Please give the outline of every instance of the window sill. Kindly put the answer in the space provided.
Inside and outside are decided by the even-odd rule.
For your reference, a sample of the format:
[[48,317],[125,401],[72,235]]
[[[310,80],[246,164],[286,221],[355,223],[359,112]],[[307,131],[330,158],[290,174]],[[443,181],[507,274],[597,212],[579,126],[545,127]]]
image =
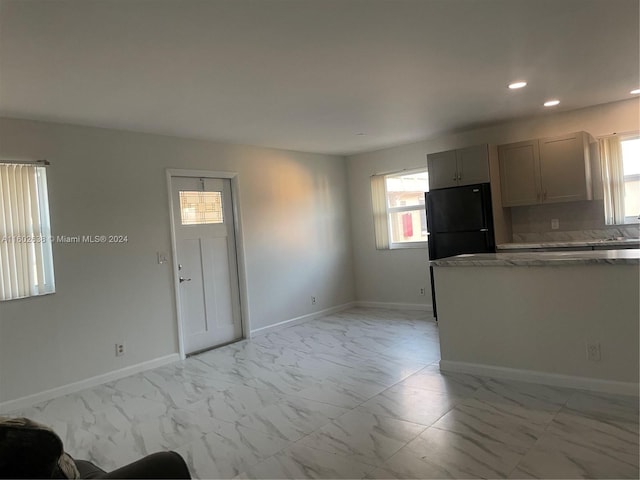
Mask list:
[[412,249],[428,249],[428,242],[424,242],[416,242],[398,243],[390,244],[389,250]]
[[31,295],[27,295],[19,297],[16,297],[4,299],[0,299],[0,303],[5,302],[24,300],[42,297],[52,295],[56,293],[55,289],[54,291],[49,291],[35,294]]

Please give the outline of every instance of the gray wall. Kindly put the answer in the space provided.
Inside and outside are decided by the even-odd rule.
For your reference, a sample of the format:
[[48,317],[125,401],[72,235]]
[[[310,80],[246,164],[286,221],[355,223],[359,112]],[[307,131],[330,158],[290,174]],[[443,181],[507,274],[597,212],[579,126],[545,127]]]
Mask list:
[[[370,176],[377,173],[389,172],[426,165],[426,154],[485,143],[496,145],[578,131],[586,131],[597,137],[615,132],[626,132],[640,129],[639,99],[632,99],[563,113],[544,112],[536,117],[436,137],[420,142],[348,157],[350,203],[353,221],[354,260],[357,299],[361,301],[378,301],[426,305],[431,303],[431,295],[418,296],[419,285],[428,285],[427,249],[384,251],[375,250],[370,193]],[[545,224],[550,223],[550,213],[541,213],[535,220]]]
[[[162,136],[13,119],[0,119],[0,159],[48,159],[52,164],[48,171],[52,227],[56,235],[128,234],[129,242],[125,245],[54,244],[54,258],[57,292],[53,295],[0,303],[0,403],[166,356],[178,351],[176,321],[171,264],[157,265],[156,251],[171,252],[166,168],[195,169],[238,172],[248,294],[249,322],[253,330],[347,303],[355,300],[345,158],[224,144]],[[115,358],[114,343],[125,341],[127,355]],[[310,304],[311,294],[317,297],[317,305]]]
[[[370,179],[371,175],[397,171],[405,169],[426,168],[426,159],[422,143],[415,143],[404,146],[348,157],[348,165],[353,238],[354,244],[354,263],[356,274],[356,293],[358,301],[393,303],[427,308],[431,303],[428,275],[428,257],[427,248],[421,248],[386,250],[376,250],[374,234]],[[421,287],[427,288],[426,295],[418,295]]]

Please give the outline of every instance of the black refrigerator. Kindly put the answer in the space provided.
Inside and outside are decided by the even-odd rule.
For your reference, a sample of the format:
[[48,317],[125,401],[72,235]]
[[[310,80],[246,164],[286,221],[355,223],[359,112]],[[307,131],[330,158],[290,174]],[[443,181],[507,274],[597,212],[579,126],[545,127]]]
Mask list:
[[[425,194],[425,201],[427,216],[429,259],[434,260],[461,254],[476,253],[495,253],[495,243],[492,208],[490,186],[489,182],[480,184],[431,190]],[[430,267],[431,286],[434,316],[437,320],[437,313],[433,272],[433,267]]]

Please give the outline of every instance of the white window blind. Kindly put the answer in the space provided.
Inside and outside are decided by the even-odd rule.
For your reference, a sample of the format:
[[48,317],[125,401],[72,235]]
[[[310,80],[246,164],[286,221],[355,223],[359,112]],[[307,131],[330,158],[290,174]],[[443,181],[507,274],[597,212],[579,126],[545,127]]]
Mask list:
[[8,300],[51,293],[55,292],[46,174],[45,167],[32,165],[0,163],[0,300]]
[[604,193],[604,207],[606,224],[611,225],[620,224],[624,224],[624,176],[623,161],[621,144],[618,137],[608,137],[599,139],[599,143]]
[[385,179],[384,175],[375,175],[371,177],[372,205],[374,220],[374,229],[376,248],[379,249],[389,249],[388,223],[387,219],[386,196]]

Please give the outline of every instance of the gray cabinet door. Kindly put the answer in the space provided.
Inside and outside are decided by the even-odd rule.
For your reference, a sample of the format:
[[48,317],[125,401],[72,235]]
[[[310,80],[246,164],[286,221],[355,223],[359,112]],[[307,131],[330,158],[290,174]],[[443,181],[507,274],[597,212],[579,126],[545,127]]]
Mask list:
[[440,152],[427,155],[429,186],[430,190],[434,189],[450,187],[458,185],[457,177],[456,158],[456,153],[455,149],[450,151]]
[[490,181],[489,170],[488,145],[479,145],[475,146],[456,150],[456,154],[458,178],[458,185],[469,185],[481,183],[487,183]]
[[584,150],[589,147],[584,132],[579,132],[573,134],[552,138],[544,138],[539,140],[540,169],[541,174],[542,198],[542,203],[554,203],[572,201],[586,200],[591,199],[589,153]]
[[538,140],[531,140],[498,146],[502,200],[503,207],[530,205],[541,203],[541,196]]

